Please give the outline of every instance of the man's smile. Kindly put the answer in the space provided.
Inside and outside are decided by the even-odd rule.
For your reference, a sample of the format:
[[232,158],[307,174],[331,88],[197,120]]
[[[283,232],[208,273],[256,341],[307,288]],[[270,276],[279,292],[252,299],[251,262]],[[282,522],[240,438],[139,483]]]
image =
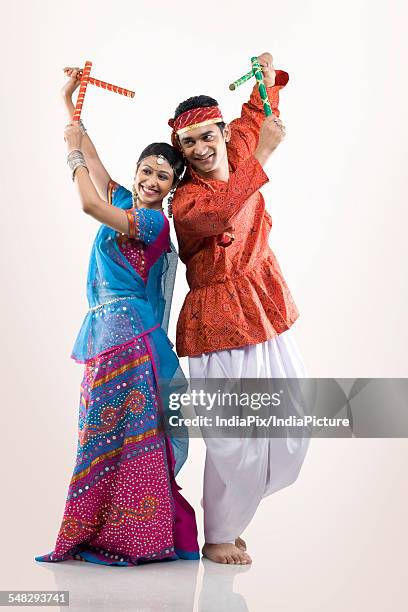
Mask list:
[[213,152],[205,157],[199,157],[195,156],[194,159],[196,161],[203,162],[207,161],[212,158],[215,154]]

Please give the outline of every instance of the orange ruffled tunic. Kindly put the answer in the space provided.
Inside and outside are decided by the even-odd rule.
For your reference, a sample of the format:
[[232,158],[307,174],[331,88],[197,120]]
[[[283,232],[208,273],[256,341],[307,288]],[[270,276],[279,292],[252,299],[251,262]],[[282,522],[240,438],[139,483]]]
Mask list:
[[[173,203],[174,222],[178,240],[180,257],[187,267],[186,274],[190,290],[186,297],[178,320],[176,347],[179,356],[195,356],[214,351],[236,348],[263,342],[290,328],[299,315],[276,258],[268,243],[272,220],[265,208],[265,201],[259,190],[269,179],[253,154],[258,142],[260,127],[264,119],[263,106],[256,86],[248,102],[243,105],[240,118],[231,122],[232,135],[228,147],[230,174],[228,182],[202,178],[191,168],[187,178],[177,190]],[[289,80],[287,72],[277,71],[275,85],[267,90],[274,115],[279,116],[279,91]]]

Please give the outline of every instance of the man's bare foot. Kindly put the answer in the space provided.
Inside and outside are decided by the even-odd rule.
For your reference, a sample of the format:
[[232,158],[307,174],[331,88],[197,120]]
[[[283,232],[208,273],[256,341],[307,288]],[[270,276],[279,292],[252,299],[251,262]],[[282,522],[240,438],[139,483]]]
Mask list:
[[241,537],[237,537],[235,541],[235,546],[241,550],[241,551],[246,552],[247,548],[246,543]]
[[211,544],[206,543],[202,550],[203,555],[212,561],[217,563],[245,565],[252,563],[252,559],[247,553],[231,543]]

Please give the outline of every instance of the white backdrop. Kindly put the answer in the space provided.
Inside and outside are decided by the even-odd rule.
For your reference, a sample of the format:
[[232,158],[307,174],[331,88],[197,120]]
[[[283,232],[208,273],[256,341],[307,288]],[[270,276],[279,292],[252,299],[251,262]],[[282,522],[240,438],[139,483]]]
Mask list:
[[[290,72],[290,82],[281,94],[281,116],[287,127],[287,137],[267,165],[270,182],[263,190],[274,224],[270,241],[301,314],[293,330],[311,377],[404,377],[408,375],[406,310],[407,306],[407,131],[406,35],[407,10],[404,1],[346,0],[337,3],[321,0],[268,1],[223,3],[210,0],[201,4],[186,1],[89,1],[76,3],[17,1],[3,9],[3,31],[1,40],[2,228],[3,406],[9,445],[2,449],[14,459],[5,480],[14,496],[12,521],[23,520],[27,495],[44,498],[35,519],[37,528],[24,535],[36,554],[47,552],[59,524],[73,458],[81,368],[68,359],[86,307],[85,286],[88,255],[98,224],[82,213],[66,163],[63,129],[66,122],[59,91],[64,81],[62,67],[92,61],[94,76],[137,91],[133,101],[89,86],[82,117],[112,178],[129,187],[138,154],[149,142],[169,139],[168,119],[181,99],[204,92],[219,99],[226,120],[234,118],[251,90],[248,83],[232,94],[227,85],[249,69],[249,56],[270,50],[277,66]],[[196,506],[199,500],[202,446],[193,444],[192,459],[182,478]],[[181,264],[177,279],[170,333],[174,341],[175,322],[187,289]],[[311,470],[321,465],[314,449],[301,477],[318,482],[322,475]],[[330,461],[336,462],[344,454],[340,443],[328,446]],[[349,453],[350,470],[359,454],[357,443]],[[394,453],[399,462],[403,446],[389,446]]]

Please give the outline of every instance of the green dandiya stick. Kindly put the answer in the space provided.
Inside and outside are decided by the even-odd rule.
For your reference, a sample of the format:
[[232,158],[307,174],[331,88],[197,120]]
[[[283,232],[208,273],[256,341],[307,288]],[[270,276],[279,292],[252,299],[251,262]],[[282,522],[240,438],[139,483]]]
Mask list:
[[252,70],[256,78],[258,85],[260,96],[263,103],[264,111],[266,116],[272,115],[272,110],[269,101],[265,85],[264,83],[262,71],[257,57],[252,57],[251,60],[253,70]]
[[253,69],[247,73],[243,76],[235,81],[229,85],[229,89],[232,91],[236,89],[239,86],[254,76],[254,72]]

